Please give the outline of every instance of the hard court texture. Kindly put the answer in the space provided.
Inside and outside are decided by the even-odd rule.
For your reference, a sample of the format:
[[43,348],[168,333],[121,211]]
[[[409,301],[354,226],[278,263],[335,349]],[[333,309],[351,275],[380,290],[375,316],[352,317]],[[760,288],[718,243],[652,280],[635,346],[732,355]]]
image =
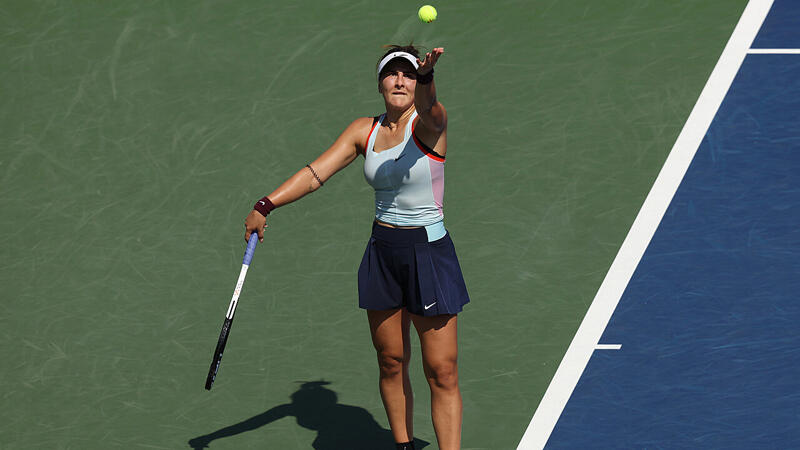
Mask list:
[[[364,312],[357,308],[355,272],[370,231],[373,194],[361,175],[361,159],[337,175],[314,195],[274,212],[264,244],[257,247],[216,384],[210,393],[202,386],[243,253],[242,222],[254,202],[323,151],[354,118],[383,112],[373,72],[384,43],[413,43],[446,49],[436,68],[437,94],[449,113],[445,214],[473,300],[459,317],[460,347],[459,372],[464,401],[463,449],[514,449],[745,4],[744,0],[646,2],[638,1],[465,1],[435,4],[440,16],[432,25],[418,22],[416,2],[272,1],[81,2],[11,0],[0,4],[0,307],[0,400],[0,448],[29,449],[189,448],[219,430],[209,448],[339,449],[392,447],[377,384],[377,368]],[[415,340],[412,367],[418,448],[437,449],[429,414],[429,397]]]

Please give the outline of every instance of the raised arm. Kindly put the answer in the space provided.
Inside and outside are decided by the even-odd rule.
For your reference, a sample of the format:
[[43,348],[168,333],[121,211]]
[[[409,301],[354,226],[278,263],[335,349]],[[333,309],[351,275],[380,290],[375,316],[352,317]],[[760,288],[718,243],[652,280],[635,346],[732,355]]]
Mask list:
[[426,53],[424,61],[418,61],[419,66],[415,93],[415,108],[419,116],[419,122],[416,128],[417,136],[427,143],[436,144],[440,135],[445,132],[447,125],[447,116],[446,111],[442,104],[437,101],[435,85],[433,78],[433,69],[439,58],[444,52],[444,48],[434,48],[431,52]]
[[372,118],[359,118],[349,125],[329,148],[315,160],[301,169],[283,183],[275,190],[256,204],[259,210],[253,209],[246,218],[244,240],[248,240],[252,232],[258,233],[259,239],[263,243],[263,233],[267,218],[263,212],[268,212],[272,209],[291,203],[316,190],[336,173],[351,163],[363,149],[365,140],[372,123]]

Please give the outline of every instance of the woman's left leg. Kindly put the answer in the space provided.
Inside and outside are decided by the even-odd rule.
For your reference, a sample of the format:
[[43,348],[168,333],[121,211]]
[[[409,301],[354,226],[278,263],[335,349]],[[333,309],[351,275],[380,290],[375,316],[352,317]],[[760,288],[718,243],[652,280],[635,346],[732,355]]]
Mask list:
[[443,315],[428,317],[410,314],[411,318],[420,338],[423,361],[423,368],[431,390],[431,410],[433,423],[440,450],[456,450],[460,448],[462,417],[462,401],[458,383],[457,356],[457,315]]

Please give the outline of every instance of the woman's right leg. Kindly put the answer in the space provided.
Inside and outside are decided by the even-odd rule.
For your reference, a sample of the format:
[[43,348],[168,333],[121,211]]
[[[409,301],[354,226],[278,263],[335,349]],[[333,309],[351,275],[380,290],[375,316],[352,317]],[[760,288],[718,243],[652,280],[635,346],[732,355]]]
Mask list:
[[408,370],[410,358],[410,318],[408,312],[404,309],[384,311],[367,310],[368,317],[373,344],[376,350],[380,372],[379,379],[380,392],[394,439],[398,443],[413,441],[413,397]]

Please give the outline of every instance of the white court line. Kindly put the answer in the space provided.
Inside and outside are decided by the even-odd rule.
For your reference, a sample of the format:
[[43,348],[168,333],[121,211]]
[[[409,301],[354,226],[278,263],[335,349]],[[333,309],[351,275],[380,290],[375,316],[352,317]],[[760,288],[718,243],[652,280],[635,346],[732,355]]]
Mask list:
[[598,344],[595,346],[595,350],[620,350],[622,346],[621,344]]
[[567,402],[580,378],[630,279],[664,214],[747,53],[774,0],[750,0],[732,34],[649,193],[554,376],[518,446],[518,450],[542,449],[547,442]]
[[762,48],[754,49],[748,49],[748,54],[800,54],[800,49],[788,49],[790,48],[782,49],[760,49]]

